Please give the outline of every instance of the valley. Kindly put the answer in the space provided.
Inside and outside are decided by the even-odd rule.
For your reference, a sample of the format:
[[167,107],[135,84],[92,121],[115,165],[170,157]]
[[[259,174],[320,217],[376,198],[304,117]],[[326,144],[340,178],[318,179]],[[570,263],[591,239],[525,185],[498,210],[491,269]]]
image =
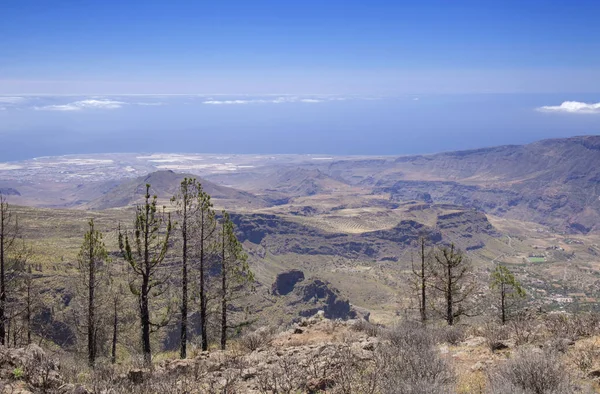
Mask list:
[[[16,206],[33,253],[31,259],[40,269],[38,274],[50,289],[54,279],[71,273],[87,219],[94,218],[104,233],[109,250],[117,251],[116,226],[130,224],[134,206],[141,202],[146,182],[167,211],[175,209],[169,201],[184,177],[198,177],[218,210],[229,210],[258,281],[257,294],[248,301],[266,315],[292,320],[296,312],[276,313],[265,296],[278,274],[291,269],[301,269],[306,276],[326,280],[355,306],[370,312],[372,321],[387,323],[411,307],[409,279],[418,235],[428,233],[432,244],[453,243],[465,251],[472,262],[484,297],[494,263],[508,264],[528,290],[529,304],[553,310],[595,309],[600,290],[600,136],[543,141],[525,146],[509,146],[422,156],[394,157],[350,157],[295,155],[121,154],[81,155],[41,158],[20,162],[0,163],[0,191]],[[64,288],[53,296],[59,300],[69,290]]]

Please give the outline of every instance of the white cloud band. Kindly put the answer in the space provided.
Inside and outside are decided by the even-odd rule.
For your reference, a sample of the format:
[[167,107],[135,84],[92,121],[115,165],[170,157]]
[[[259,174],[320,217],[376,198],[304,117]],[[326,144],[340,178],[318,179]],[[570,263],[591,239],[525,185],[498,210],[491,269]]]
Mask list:
[[1,96],[0,97],[0,103],[5,104],[17,104],[25,101],[27,100],[23,97],[22,97]]
[[83,109],[115,109],[120,108],[126,103],[121,101],[109,100],[104,100],[89,99],[85,100],[77,101],[71,103],[58,105],[51,105],[40,107],[34,108],[38,110],[63,111],[79,111]]
[[[241,99],[231,100],[217,100],[211,99],[203,102],[203,104],[220,105],[250,104],[265,103],[272,103],[276,104],[285,103],[293,103],[297,102],[306,103],[320,103],[328,100],[313,98],[301,98],[292,96],[290,97],[279,97],[272,99],[247,99],[239,100]],[[333,98],[328,101],[335,100],[340,100],[340,98]]]
[[539,111],[544,112],[567,113],[594,114],[600,114],[600,103],[588,103],[573,101],[566,101],[561,104],[557,106],[543,106],[536,109]]

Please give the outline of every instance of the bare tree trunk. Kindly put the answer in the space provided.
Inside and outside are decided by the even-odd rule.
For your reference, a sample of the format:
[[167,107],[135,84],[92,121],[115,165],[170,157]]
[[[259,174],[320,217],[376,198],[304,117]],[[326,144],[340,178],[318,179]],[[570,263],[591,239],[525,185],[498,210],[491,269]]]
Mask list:
[[94,228],[93,221],[90,221],[90,231],[89,254],[89,259],[88,263],[89,267],[88,290],[88,353],[88,360],[89,366],[93,368],[95,363],[96,351],[95,314],[94,296],[95,286],[95,272],[94,249],[94,244],[93,240]]
[[148,366],[151,362],[152,354],[151,354],[150,331],[150,319],[149,315],[148,294],[148,280],[146,276],[143,280],[142,288],[141,289],[142,293],[140,303],[140,312],[142,331],[142,341],[144,361]]
[[506,294],[505,285],[503,282],[501,285],[501,321],[503,326],[506,322],[506,307],[505,302]]
[[6,305],[5,257],[6,233],[6,222],[8,219],[8,211],[7,206],[4,201],[4,197],[0,193],[0,344],[5,345],[6,329],[5,325],[6,321],[5,311]]
[[205,224],[205,212],[201,212],[200,237],[200,309],[201,331],[201,342],[202,350],[204,351],[208,350],[207,323],[207,301],[205,285],[205,242],[204,238]]
[[113,312],[113,328],[111,356],[111,363],[114,364],[116,363],[116,348],[117,344],[118,326],[118,298],[115,296],[113,300],[113,305],[114,309]]
[[32,302],[31,295],[32,280],[33,280],[31,267],[29,265],[27,273],[26,294],[26,316],[25,316],[27,328],[27,345],[31,345],[31,337],[32,333],[31,322],[32,309],[31,306]]
[[[149,302],[148,298],[150,273],[149,248],[149,226],[150,206],[146,202],[145,209],[145,220],[144,243],[144,274],[142,279],[140,308],[140,312],[142,331],[142,339],[144,362],[146,365],[150,365],[152,356],[151,350],[150,333],[150,325]],[[147,192],[147,198],[149,198],[148,190]]]
[[187,229],[187,196],[186,194],[183,205],[183,212],[182,235],[183,240],[182,259],[182,293],[181,316],[180,348],[180,358],[185,359],[187,355],[186,353],[187,345],[188,304],[188,289],[187,256],[188,248],[187,244],[188,240]]
[[423,236],[421,239],[421,281],[421,320],[423,323],[427,321],[426,304],[426,271],[425,273],[426,268],[425,245],[425,239]]
[[11,332],[11,325],[12,319],[8,318],[6,318],[5,323],[5,334],[6,338],[5,343],[6,347],[10,347],[10,342],[11,336],[10,338]]
[[222,233],[222,251],[221,259],[222,263],[221,270],[221,313],[221,349],[226,350],[227,334],[227,272],[225,250],[226,235],[226,231],[225,224],[223,224]]
[[[17,348],[17,340],[19,333],[18,327],[15,327],[14,327],[12,332],[13,342],[13,347]],[[11,336],[7,335],[8,340],[6,341],[9,342]],[[10,319],[9,322],[12,322],[13,319]],[[16,326],[16,322],[15,321],[15,326]]]
[[449,263],[447,266],[447,291],[446,295],[447,307],[447,321],[448,325],[452,326],[454,322],[453,301],[453,285],[452,278],[453,280],[452,272],[452,268]]

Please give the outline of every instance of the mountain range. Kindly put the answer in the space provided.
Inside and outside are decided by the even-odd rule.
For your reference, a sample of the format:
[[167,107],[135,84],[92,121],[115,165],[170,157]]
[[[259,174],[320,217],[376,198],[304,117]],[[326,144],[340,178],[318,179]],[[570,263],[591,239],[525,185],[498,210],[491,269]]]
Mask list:
[[[125,154],[44,158],[0,165],[0,190],[21,210],[24,227],[36,228],[27,234],[33,241],[32,249],[53,260],[42,263],[56,271],[57,260],[74,261],[85,218],[94,217],[106,233],[113,234],[117,224],[129,222],[132,207],[142,201],[146,183],[151,185],[151,191],[166,207],[184,178],[196,177],[213,199],[216,208],[230,211],[260,287],[269,292],[278,275],[287,270],[300,269],[308,276],[329,282],[356,307],[368,310],[376,320],[390,320],[403,305],[397,296],[414,261],[415,243],[420,234],[428,234],[431,245],[453,243],[466,252],[483,283],[496,262],[509,263],[520,280],[530,288],[533,300],[562,307],[555,300],[573,299],[588,302],[599,297],[596,289],[600,279],[600,135],[548,140],[521,146],[504,146],[439,154],[393,157],[333,157],[298,155],[274,156],[238,155]],[[260,297],[248,301],[270,316],[279,313]],[[61,245],[48,256],[49,245]]]

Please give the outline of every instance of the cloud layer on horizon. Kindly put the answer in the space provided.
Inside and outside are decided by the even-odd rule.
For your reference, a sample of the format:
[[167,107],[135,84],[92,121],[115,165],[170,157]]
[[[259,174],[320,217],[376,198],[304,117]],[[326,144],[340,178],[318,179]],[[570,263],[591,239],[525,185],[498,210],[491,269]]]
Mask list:
[[0,96],[0,103],[3,104],[17,104],[26,101],[26,98],[24,97],[8,96]]
[[[111,110],[123,108],[127,106],[140,106],[144,107],[161,106],[176,104],[191,104],[195,102],[198,104],[217,105],[271,104],[294,103],[306,103],[311,104],[359,99],[368,100],[373,98],[365,97],[346,97],[330,95],[272,95],[252,96],[244,95],[240,96],[230,95],[196,95],[174,95],[170,96],[142,95],[81,96],[69,95],[63,95],[53,96],[49,95],[31,96],[0,96],[0,110],[26,110],[68,112],[83,112],[83,110]],[[142,102],[139,97],[145,97]]]
[[36,110],[63,111],[79,111],[83,109],[93,108],[94,109],[115,109],[120,108],[127,103],[120,101],[104,99],[96,100],[98,99],[87,99],[64,104],[52,105],[48,105],[40,107],[35,107]]
[[[252,104],[271,103],[275,104],[286,103],[293,103],[297,102],[304,103],[319,103],[333,100],[335,99],[311,98],[304,98],[292,96],[288,97],[282,96],[272,99],[246,99],[224,100],[220,100],[210,99],[202,102],[203,104],[216,105],[237,105]],[[336,101],[340,98],[335,98]]]
[[587,103],[575,101],[565,101],[557,106],[544,106],[537,108],[538,111],[543,112],[563,113],[586,114],[600,114],[600,103]]

